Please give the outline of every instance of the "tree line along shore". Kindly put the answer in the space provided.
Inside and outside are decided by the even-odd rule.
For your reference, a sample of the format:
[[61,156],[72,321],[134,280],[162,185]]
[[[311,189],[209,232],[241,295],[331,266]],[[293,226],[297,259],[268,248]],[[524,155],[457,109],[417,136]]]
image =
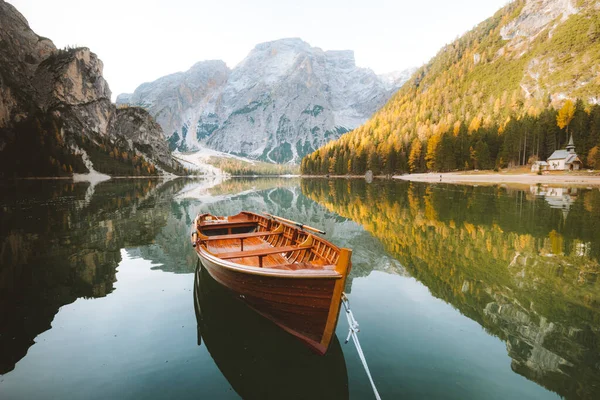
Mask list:
[[369,169],[375,175],[396,175],[410,173],[461,171],[492,169],[496,171],[505,168],[527,165],[539,160],[544,160],[555,151],[565,147],[571,134],[585,168],[600,168],[600,105],[587,105],[581,99],[575,102],[567,101],[559,111],[550,107],[538,114],[528,114],[520,118],[510,118],[505,124],[488,126],[477,120],[468,126],[464,123],[459,123],[424,140],[419,139],[375,142],[369,141],[354,142],[349,134],[305,157],[301,164],[301,173],[307,175],[364,175]]

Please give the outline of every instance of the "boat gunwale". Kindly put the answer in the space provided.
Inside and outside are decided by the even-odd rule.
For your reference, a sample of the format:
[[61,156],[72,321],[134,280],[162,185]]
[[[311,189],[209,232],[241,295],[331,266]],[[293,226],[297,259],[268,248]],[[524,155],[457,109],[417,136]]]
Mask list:
[[[242,264],[221,259],[211,253],[202,246],[198,246],[201,248],[197,252],[199,256],[204,257],[213,263],[230,270],[242,273],[249,274],[283,278],[300,279],[304,279],[308,278],[313,279],[341,279],[343,276],[334,270],[327,270],[323,269],[313,270],[295,270],[291,271],[287,270],[282,270],[266,267],[262,267],[246,266]],[[300,271],[311,271],[309,272],[298,272]]]
[[[282,270],[273,268],[265,267],[246,266],[246,265],[225,260],[220,258],[215,254],[209,251],[203,244],[199,244],[196,249],[198,256],[206,258],[207,260],[224,268],[240,273],[279,278],[294,279],[342,279],[344,276],[335,270],[321,269]],[[324,242],[333,249],[337,251],[344,250],[334,245],[327,240],[308,232],[303,231],[308,235],[319,241]],[[301,231],[298,227],[281,221],[279,223],[294,229]],[[245,211],[238,214],[255,215],[261,218],[267,218],[255,213]],[[196,217],[194,224],[197,232],[200,233]]]

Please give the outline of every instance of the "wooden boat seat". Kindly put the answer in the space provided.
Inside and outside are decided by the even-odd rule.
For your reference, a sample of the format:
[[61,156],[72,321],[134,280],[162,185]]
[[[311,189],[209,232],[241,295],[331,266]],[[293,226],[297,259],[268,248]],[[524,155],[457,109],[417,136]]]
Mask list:
[[228,230],[236,228],[249,228],[258,226],[258,223],[256,221],[222,222],[213,221],[208,223],[203,222],[198,225],[199,231],[215,230],[228,229]]
[[291,252],[299,250],[307,250],[312,248],[312,245],[305,246],[294,246],[272,247],[267,248],[263,249],[250,250],[246,251],[241,251],[221,253],[216,256],[223,259],[229,259],[251,257],[260,257],[272,254],[284,253]]
[[244,239],[258,237],[272,236],[281,234],[284,232],[265,231],[261,232],[255,232],[236,234],[219,235],[215,236],[210,236],[206,239],[202,240],[213,241],[219,240],[236,239]]
[[291,263],[281,264],[269,266],[269,268],[275,269],[288,270],[294,270],[294,271],[307,269],[314,270],[331,270],[331,271],[335,270],[335,265],[320,265],[312,263],[299,262],[297,263]]

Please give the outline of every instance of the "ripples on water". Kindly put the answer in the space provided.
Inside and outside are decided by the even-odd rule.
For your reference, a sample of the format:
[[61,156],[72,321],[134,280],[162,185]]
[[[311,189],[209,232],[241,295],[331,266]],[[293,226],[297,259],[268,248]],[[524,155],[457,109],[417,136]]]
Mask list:
[[[326,229],[328,238],[338,245],[353,248],[353,268],[347,287],[361,329],[360,338],[382,398],[600,398],[600,193],[599,189],[534,187],[501,188],[354,180],[238,179],[219,183],[179,180],[167,182],[137,179],[108,181],[95,185],[57,181],[27,181],[0,184],[0,398],[9,398],[281,398],[371,398],[370,386],[353,346],[334,341],[326,357],[319,357],[235,300],[200,270],[196,275],[197,258],[188,242],[188,231],[194,217],[199,211],[230,216],[243,209],[268,212]],[[341,318],[336,335],[345,340],[347,325]]]

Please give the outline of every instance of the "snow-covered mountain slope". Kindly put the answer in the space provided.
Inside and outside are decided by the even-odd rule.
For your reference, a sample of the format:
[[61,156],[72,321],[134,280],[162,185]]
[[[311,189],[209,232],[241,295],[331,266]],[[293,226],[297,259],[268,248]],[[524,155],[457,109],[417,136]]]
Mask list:
[[190,151],[206,146],[216,150],[279,163],[297,162],[306,154],[363,123],[390,98],[393,93],[411,76],[412,70],[378,76],[372,70],[356,66],[353,51],[324,51],[294,37],[257,45],[241,63],[231,70],[221,61],[207,61],[198,63],[186,72],[173,74],[142,85],[132,94],[121,94],[116,102],[143,106],[149,110],[163,128],[173,150]]
[[256,161],[223,152],[203,147],[191,153],[182,153],[177,150],[173,151],[173,157],[188,169],[197,171],[201,173],[205,176],[228,176],[229,174],[214,166],[210,162],[210,158],[231,158],[253,165]]

